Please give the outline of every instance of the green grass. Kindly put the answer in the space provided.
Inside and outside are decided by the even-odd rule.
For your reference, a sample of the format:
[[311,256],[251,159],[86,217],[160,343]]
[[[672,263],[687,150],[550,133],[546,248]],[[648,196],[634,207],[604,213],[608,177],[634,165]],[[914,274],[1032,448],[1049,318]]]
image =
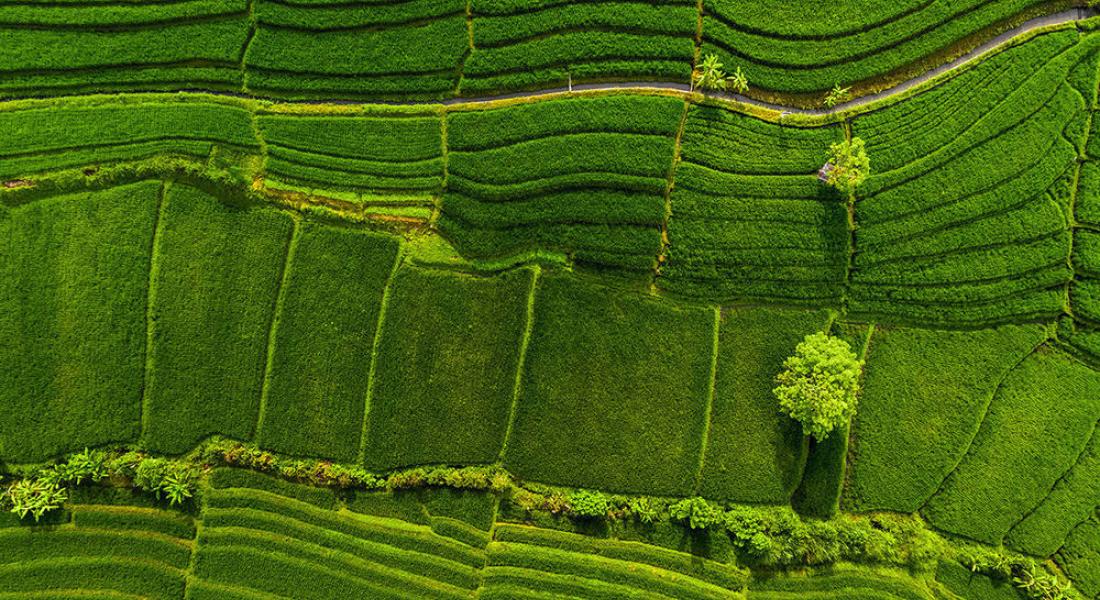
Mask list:
[[774,301],[832,307],[839,303],[847,262],[847,216],[843,201],[834,191],[821,185],[814,174],[820,168],[829,145],[842,138],[842,129],[834,126],[811,128],[784,127],[712,106],[695,106],[689,111],[681,142],[681,162],[676,170],[670,203],[668,263],[661,266],[659,286],[677,294],[714,300]]
[[711,310],[677,307],[662,301],[627,294],[572,278],[549,275],[540,279],[535,298],[535,317],[514,427],[505,458],[506,465],[525,479],[626,492],[684,495],[690,493],[700,450],[710,376],[710,355],[697,350],[712,347],[714,320]]
[[1039,0],[1012,0],[990,3],[973,0],[953,2],[907,2],[891,4],[886,8],[864,1],[844,2],[825,11],[807,10],[805,6],[772,2],[744,4],[735,0],[705,0],[702,53],[716,53],[726,64],[743,66],[754,86],[769,90],[798,93],[825,92],[837,84],[845,85],[884,76],[917,63],[919,71],[925,71],[947,60],[928,58],[947,50],[957,42],[1029,10],[1041,13],[1056,11]]
[[307,223],[298,228],[283,283],[281,310],[275,320],[267,386],[257,437],[259,444],[284,453],[330,458],[348,463],[357,458],[375,333],[381,308],[383,291],[393,270],[399,247],[392,237]]
[[997,581],[978,573],[974,573],[957,562],[941,561],[936,572],[936,580],[952,593],[966,600],[1020,600],[1021,596],[1015,587],[1008,581]]
[[494,462],[499,454],[507,426],[521,343],[527,321],[527,300],[534,272],[525,268],[494,277],[478,277],[407,267],[397,272],[390,294],[389,305],[380,339],[368,418],[365,461],[371,468],[384,469],[430,463],[465,464]]
[[1061,547],[1073,527],[1087,519],[1094,509],[1095,500],[1100,494],[1100,437],[1094,429],[1091,440],[1074,465],[1055,485],[1048,496],[1011,530],[1005,540],[1006,545],[1034,555],[1051,556]]
[[144,182],[96,192],[50,197],[13,209],[0,223],[5,242],[0,252],[0,339],[0,360],[6,366],[0,375],[0,449],[6,461],[35,462],[87,446],[135,441],[140,431],[145,342],[146,291],[149,277],[150,251],[161,183]]
[[[970,450],[922,512],[938,528],[992,544],[999,544],[1012,527],[1045,498],[1063,475],[1074,465],[1087,443],[1100,416],[1100,374],[1060,352],[1044,347],[1035,352],[1007,375],[994,398]],[[1095,504],[1094,499],[1086,499],[1084,510]]]
[[[836,514],[839,509],[847,472],[847,461],[850,442],[850,422],[840,427],[823,442],[811,438],[803,477],[791,500],[792,507],[801,515],[828,518]],[[833,324],[832,333],[847,342],[855,353],[865,358],[873,326],[843,323]]]
[[156,289],[150,312],[152,330],[150,368],[147,386],[144,443],[151,450],[173,454],[186,453],[209,435],[218,434],[247,440],[255,429],[266,361],[268,336],[293,223],[287,215],[271,210],[245,209],[228,205],[195,188],[172,186],[167,192],[162,209],[155,276],[151,283]]
[[709,443],[704,460],[699,492],[705,497],[748,503],[787,503],[800,480],[806,457],[806,444],[798,424],[779,412],[778,402],[773,394],[774,378],[782,369],[782,363],[805,336],[825,328],[830,318],[825,311],[803,311],[760,308],[734,308],[724,310],[720,324],[714,404],[711,417]]
[[1058,561],[1079,591],[1087,596],[1095,597],[1100,594],[1100,520],[1094,517],[1075,528],[1068,538],[1058,557]]
[[849,487],[844,495],[844,506],[853,509],[915,512],[936,490],[966,452],[1003,377],[1046,336],[1043,329],[1033,326],[1008,326],[989,330],[957,332],[888,327],[880,324],[873,335],[865,370],[863,391],[855,419]]

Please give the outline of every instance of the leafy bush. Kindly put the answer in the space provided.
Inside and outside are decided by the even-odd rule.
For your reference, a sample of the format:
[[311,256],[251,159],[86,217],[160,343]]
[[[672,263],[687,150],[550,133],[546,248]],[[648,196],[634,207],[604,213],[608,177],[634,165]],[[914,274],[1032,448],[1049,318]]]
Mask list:
[[780,410],[802,424],[804,434],[811,435],[819,441],[825,440],[834,429],[848,422],[855,413],[862,363],[851,350],[847,342],[820,332],[808,336],[796,348],[796,353],[784,362],[784,370],[776,378],[778,386],[773,390],[780,403]]
[[866,152],[865,141],[858,137],[830,145],[828,160],[832,167],[827,176],[827,183],[835,187],[844,194],[851,195],[855,190],[868,176],[870,169],[870,162]]
[[678,501],[669,508],[670,515],[674,520],[684,523],[693,530],[702,530],[713,526],[721,522],[722,514],[720,510],[701,497],[696,497]]
[[569,498],[572,509],[573,516],[584,519],[602,518],[607,516],[610,506],[608,499],[605,495],[597,491],[593,491],[581,489],[572,493]]
[[54,481],[49,481],[43,478],[30,479],[26,478],[12,484],[5,493],[7,501],[13,506],[9,511],[24,519],[31,514],[36,522],[48,512],[60,508],[62,504],[67,498],[66,490]]

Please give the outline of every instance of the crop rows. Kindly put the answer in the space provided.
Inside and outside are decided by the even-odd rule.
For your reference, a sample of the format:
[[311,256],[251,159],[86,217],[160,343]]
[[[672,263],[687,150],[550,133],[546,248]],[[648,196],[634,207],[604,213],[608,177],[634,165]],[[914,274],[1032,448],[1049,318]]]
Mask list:
[[[394,518],[332,510],[336,504],[317,506],[325,494],[334,503],[333,493],[291,484],[265,483],[262,475],[243,479],[226,477],[208,492],[193,575],[197,580],[188,595],[193,598],[220,598],[226,589],[244,595],[295,597],[303,582],[308,580],[311,598],[345,598],[350,593],[373,598],[406,598],[411,595],[438,598],[469,598],[480,582],[476,571],[484,562],[484,552],[432,532],[429,527]],[[315,498],[296,498],[303,490]]]
[[905,573],[880,573],[853,568],[842,568],[811,575],[779,575],[754,579],[749,585],[747,600],[780,600],[802,597],[819,598],[823,600],[930,600],[940,597],[921,581]]
[[69,506],[66,522],[47,528],[32,528],[25,524],[0,527],[3,550],[0,554],[0,588],[5,596],[43,598],[88,598],[108,600],[147,598],[158,600],[178,600],[184,596],[185,576],[191,557],[195,528],[190,518],[152,507],[150,503],[136,502],[129,498],[103,493],[76,498]]
[[484,572],[485,585],[479,597],[488,599],[573,597],[594,598],[624,598],[655,594],[676,598],[695,599],[742,598],[743,575],[736,569],[683,553],[637,543],[597,539],[587,536],[517,525],[498,525],[494,541],[488,545],[488,560]]
[[356,98],[421,100],[563,86],[569,81],[631,80],[689,82],[702,17],[701,52],[717,54],[727,64],[744,66],[755,87],[778,92],[820,92],[833,86],[915,71],[913,65],[941,63],[994,30],[1001,31],[1031,15],[1052,12],[1064,5],[1040,0],[960,1],[935,0],[888,9],[837,9],[835,13],[859,16],[838,24],[834,16],[774,2],[744,4],[735,0],[705,0],[701,15],[696,0],[677,0],[657,4],[625,0],[533,2],[526,0],[412,0],[377,2],[255,0],[102,3],[89,1],[16,3],[0,7],[0,28],[6,43],[0,54],[0,95],[19,96],[97,91],[211,89],[295,99]]
[[607,80],[688,81],[692,66],[698,13],[695,0],[675,0],[658,4],[613,0],[599,2],[569,1],[548,3],[508,0],[473,0],[471,4],[473,50],[464,67],[460,93],[466,97],[506,90],[560,87],[571,81]]
[[659,286],[684,296],[726,300],[771,300],[818,305],[838,304],[844,282],[848,239],[844,202],[815,179],[825,149],[843,135],[839,127],[804,129],[779,126],[717,108],[693,107],[688,115],[682,136],[681,158],[670,200],[671,216],[668,227],[669,247],[667,264],[661,267]]
[[250,93],[292,98],[343,97],[396,97],[410,99],[440,98],[452,94],[457,85],[460,63],[468,48],[468,34],[464,0],[416,0],[379,6],[339,2],[285,3],[259,0],[256,11],[256,30],[244,56],[245,87]]
[[166,101],[131,103],[106,101],[70,102],[63,106],[45,105],[24,110],[8,110],[0,112],[0,128],[9,132],[0,151],[0,176],[7,179],[45,171],[141,159],[166,154],[206,159],[215,145],[242,151],[257,152],[259,144],[252,130],[250,111],[230,103]]
[[107,4],[97,2],[9,3],[0,8],[0,36],[5,41],[0,52],[0,96],[54,95],[107,90],[175,90],[186,89],[241,90],[240,57],[249,35],[247,0],[184,0],[170,3],[144,1]]
[[265,145],[265,172],[276,179],[300,185],[329,189],[345,189],[368,194],[391,193],[410,193],[435,194],[439,192],[443,177],[443,154],[440,117],[435,113],[421,116],[387,115],[322,116],[266,114],[257,117],[257,127]]
[[[1095,86],[1095,62],[1091,58],[1097,38],[1090,38],[1065,50],[1052,41],[1011,49],[1005,55],[1045,52],[1050,56],[996,103],[973,111],[962,107],[955,120],[941,118],[937,96],[952,106],[957,86],[967,86],[968,80],[955,80],[916,99],[914,107],[900,103],[854,121],[853,134],[880,143],[878,158],[884,166],[868,179],[858,201],[850,306],[852,313],[929,324],[988,324],[1025,319],[1051,319],[1063,311],[1066,284],[1072,275],[1066,258],[1071,237],[1067,212],[1074,191],[1075,161],[1084,139],[1091,95],[1087,99],[1073,85],[1077,71],[1092,69],[1091,86]],[[906,122],[923,123],[930,115],[948,123],[948,135],[935,145],[904,151],[897,157],[883,144],[907,131]],[[1013,63],[1031,64],[1027,55]]]
[[[1045,8],[1041,0],[1013,0],[994,2],[979,0],[946,1],[940,0],[897,6],[897,14],[882,14],[882,20],[877,22],[860,7],[858,17],[842,24],[822,20],[819,11],[806,11],[799,5],[779,6],[774,2],[746,3],[735,0],[704,0],[703,53],[716,53],[729,64],[742,64],[751,75],[753,83],[765,89],[786,92],[818,92],[895,72],[947,50],[956,43],[1030,10]],[[844,10],[837,8],[836,14],[846,14]],[[785,14],[796,10],[800,14]]]
[[602,98],[555,100],[491,110],[449,113],[447,117],[448,175],[439,228],[465,255],[482,258],[500,257],[538,248],[569,252],[578,262],[636,272],[651,272],[661,245],[660,226],[664,217],[664,200],[675,137],[684,105],[679,99],[649,97],[606,97]]

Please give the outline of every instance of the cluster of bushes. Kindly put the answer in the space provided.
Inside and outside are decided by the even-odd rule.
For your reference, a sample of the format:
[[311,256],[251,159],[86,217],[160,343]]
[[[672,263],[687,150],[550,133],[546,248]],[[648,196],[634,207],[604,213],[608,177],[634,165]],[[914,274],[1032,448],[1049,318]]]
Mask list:
[[682,499],[616,495],[585,489],[572,490],[516,481],[508,472],[495,465],[456,468],[443,466],[406,469],[385,474],[373,473],[360,466],[338,464],[322,460],[288,459],[243,442],[213,438],[186,458],[154,457],[136,450],[87,450],[71,455],[57,464],[24,470],[4,494],[3,501],[12,512],[37,519],[67,501],[66,486],[101,482],[143,490],[176,507],[197,495],[201,478],[215,466],[243,468],[275,475],[299,483],[340,489],[390,491],[438,487],[494,493],[530,517],[543,513],[584,522],[628,521],[644,527],[660,523],[680,524],[693,535],[728,535],[742,564],[771,568],[819,566],[843,562],[890,565],[931,573],[940,560],[956,560],[976,573],[1011,582],[1035,600],[1061,600],[1069,587],[1030,558],[989,547],[948,541],[930,530],[919,517],[899,514],[842,515],[828,520],[804,519],[787,506],[726,506],[698,497]]
[[184,461],[153,457],[139,451],[117,452],[86,449],[82,452],[70,455],[63,462],[26,471],[4,491],[0,505],[23,518],[33,516],[36,522],[49,512],[60,508],[68,498],[67,486],[108,481],[118,485],[127,485],[155,495],[159,499],[167,501],[170,506],[181,505],[196,495],[200,472],[195,464]]

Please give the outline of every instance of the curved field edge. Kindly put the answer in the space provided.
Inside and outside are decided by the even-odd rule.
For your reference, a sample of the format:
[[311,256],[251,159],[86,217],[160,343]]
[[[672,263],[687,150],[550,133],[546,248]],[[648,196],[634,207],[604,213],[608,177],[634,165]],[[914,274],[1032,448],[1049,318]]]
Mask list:
[[[825,521],[801,520],[787,509],[723,504],[727,522],[696,531],[667,514],[672,498],[610,496],[607,515],[579,516],[569,504],[579,490],[527,485],[496,469],[423,469],[424,480],[403,471],[365,485],[325,477],[338,473],[331,462],[314,466],[216,441],[188,459],[203,472],[194,498],[173,509],[151,495],[129,489],[126,478],[113,475],[111,485],[85,483],[71,488],[70,502],[42,522],[0,517],[0,536],[9,550],[0,554],[0,573],[28,578],[0,580],[0,591],[82,588],[157,597],[257,597],[257,593],[301,598],[297,576],[322,575],[307,597],[338,598],[350,587],[381,597],[463,597],[515,593],[515,586],[537,591],[574,589],[632,595],[640,588],[681,597],[715,598],[810,592],[846,599],[873,589],[901,599],[969,598],[968,586],[1008,588],[1008,580],[995,574],[997,564],[1032,570],[1037,564],[1010,552],[940,537],[916,517],[890,514],[840,515]],[[148,567],[162,579],[103,577],[95,568]],[[632,507],[644,505],[650,516],[642,523]],[[755,531],[757,541],[749,546],[745,533]],[[233,460],[239,466],[226,469],[222,460]],[[774,547],[763,551],[761,538]]]
[[[578,81],[576,85],[503,91],[498,95],[467,97],[427,98],[409,102],[400,98],[364,96],[360,99],[344,98],[337,92],[300,102],[310,104],[330,102],[338,103],[383,102],[392,105],[412,104],[427,105],[441,103],[456,105],[519,101],[535,97],[600,90],[629,91],[636,93],[649,93],[687,95],[697,101],[703,98],[763,118],[801,125],[834,121],[878,108],[880,104],[895,102],[930,87],[986,58],[1044,33],[1072,29],[1090,31],[1100,24],[1100,18],[1064,12],[1064,21],[1053,23],[1037,17],[1006,31],[998,28],[996,34],[983,37],[979,33],[971,44],[964,40],[955,43],[938,61],[919,60],[905,70],[868,81],[854,82],[852,98],[829,109],[822,108],[822,95],[806,96],[775,94],[762,90],[752,90],[746,95],[692,90],[687,83],[659,80],[633,80],[623,77],[589,81]],[[146,89],[131,87],[118,91],[88,87],[55,96],[93,96],[117,93],[141,95],[169,92],[176,89],[160,87]],[[205,93],[244,97],[262,101],[283,102],[300,101],[283,99],[216,87]],[[185,93],[201,92],[203,85],[180,85],[178,92]],[[28,98],[12,97],[0,100],[0,104],[20,102]]]

